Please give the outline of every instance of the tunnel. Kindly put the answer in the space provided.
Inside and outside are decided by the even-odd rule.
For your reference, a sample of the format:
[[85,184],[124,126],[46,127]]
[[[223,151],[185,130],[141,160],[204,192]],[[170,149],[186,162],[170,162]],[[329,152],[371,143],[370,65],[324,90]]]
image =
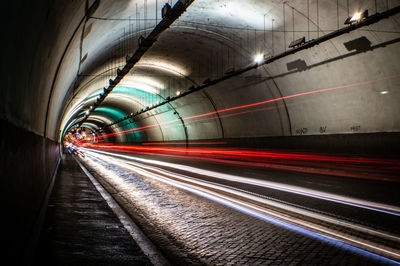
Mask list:
[[[80,183],[73,175],[90,176],[98,181],[87,181],[93,191],[102,187],[144,234],[146,239],[161,255],[155,255],[141,246],[141,240],[131,239],[126,228],[124,241],[137,242],[144,255],[140,264],[171,265],[254,265],[323,264],[348,265],[365,263],[369,265],[400,263],[400,81],[400,2],[396,0],[289,0],[228,0],[224,1],[194,0],[163,1],[149,0],[20,1],[5,2],[3,19],[6,25],[3,41],[2,71],[6,76],[0,95],[2,197],[5,203],[3,233],[6,257],[10,257],[12,265],[44,265],[44,261],[59,265],[91,265],[95,262],[72,248],[60,247],[60,240],[49,240],[57,226],[49,224],[49,216],[64,207],[73,213],[85,212],[71,207],[85,197],[87,187],[78,193],[68,186]],[[118,250],[127,261],[101,261],[101,251],[96,260],[97,265],[130,265],[123,263],[135,261],[130,252]],[[79,250],[86,250],[96,238],[90,234],[79,246]],[[79,234],[78,224],[71,221],[70,235]],[[71,195],[77,196],[71,206],[60,201]],[[74,215],[59,215],[60,224]],[[124,225],[104,227],[106,231],[124,227]],[[59,192],[58,185],[70,188]],[[143,178],[139,186],[133,178]],[[64,193],[56,200],[55,193]]]

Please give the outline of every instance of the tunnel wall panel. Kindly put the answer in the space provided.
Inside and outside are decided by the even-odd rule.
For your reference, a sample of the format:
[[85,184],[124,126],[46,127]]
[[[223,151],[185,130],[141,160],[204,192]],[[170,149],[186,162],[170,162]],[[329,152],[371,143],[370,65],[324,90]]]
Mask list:
[[[59,145],[52,141],[20,128],[14,126],[4,120],[0,120],[1,129],[0,134],[1,170],[2,201],[7,203],[4,212],[3,220],[5,224],[2,228],[2,238],[6,245],[6,255],[12,257],[13,261],[28,258],[27,253],[31,252],[34,234],[39,217],[40,211],[53,176],[59,159]],[[16,262],[18,265],[21,261]]]
[[201,93],[195,93],[185,98],[179,99],[172,103],[172,104],[182,118],[187,129],[188,139],[191,140],[195,140],[205,138],[210,138],[210,139],[222,137],[221,128],[219,120],[216,114],[213,114],[201,117],[195,117],[204,114],[215,111],[209,100],[205,95]]
[[229,146],[240,147],[246,147],[272,149],[302,151],[324,153],[331,153],[359,155],[363,155],[392,156],[399,157],[400,151],[400,132],[388,132],[386,133],[365,133],[343,134],[331,134],[284,136],[277,136],[257,138],[246,138],[226,139]]
[[[5,23],[6,21],[5,45],[2,63],[2,71],[7,74],[4,84],[6,88],[0,90],[0,118],[11,121],[16,125],[39,135],[43,135],[48,102],[54,76],[61,58],[69,39],[72,35],[75,28],[84,13],[84,1],[78,2],[65,1],[54,3],[46,1],[11,1],[3,3]],[[53,127],[49,131],[50,138],[54,139],[58,129]]]
[[[244,138],[208,139],[189,141],[190,147],[204,147],[202,143],[212,147],[228,147],[266,149],[271,149],[282,152],[286,151],[305,152],[310,152],[330,154],[346,154],[352,156],[366,156],[368,155],[381,157],[382,156],[394,157],[398,158],[400,153],[400,142],[397,141],[400,139],[400,133],[396,132],[388,132],[384,133],[368,133],[346,134],[330,134],[287,136],[276,136],[249,138]],[[181,145],[171,141],[169,146],[176,146],[181,147]]]
[[[400,49],[397,43],[394,47],[386,48],[360,54],[321,65],[317,67],[276,79],[278,85],[285,96],[307,93],[309,94],[291,98],[286,100],[292,125],[292,135],[328,133],[332,134],[400,131],[400,119],[395,114],[400,112],[400,95],[397,89],[400,84],[400,78],[397,66],[392,65],[394,58],[400,60],[399,55],[393,52]],[[378,64],[380,68],[374,70]]]
[[[281,116],[285,114],[280,102],[272,102],[258,105],[258,103],[269,100],[274,99],[276,93],[264,80],[260,74],[259,70],[255,70],[216,85],[207,89],[207,92],[212,98],[215,103],[217,110],[222,110],[232,108],[237,108],[224,112],[220,112],[220,116],[226,139],[227,138],[272,136],[283,135],[283,124],[288,122],[283,120]],[[254,106],[246,106],[254,104]]]

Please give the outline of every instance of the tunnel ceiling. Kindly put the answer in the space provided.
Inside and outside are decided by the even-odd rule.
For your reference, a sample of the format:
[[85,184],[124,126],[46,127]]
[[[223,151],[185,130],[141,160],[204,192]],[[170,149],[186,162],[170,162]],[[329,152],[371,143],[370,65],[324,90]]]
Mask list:
[[[214,85],[142,114],[135,118],[107,127],[107,132],[117,132],[138,127],[151,127],[139,137],[119,136],[120,141],[150,140],[159,141],[278,136],[381,132],[398,132],[400,128],[400,66],[400,45],[400,16],[396,15],[351,32]],[[356,11],[369,10],[369,15],[399,6],[399,1],[253,1],[220,1],[196,0],[188,7],[187,11],[162,34],[149,50],[89,118],[85,124],[97,130],[137,111],[187,91],[190,86],[198,86],[206,80],[221,77],[227,72],[243,68],[253,63],[255,55],[273,56],[286,50],[291,42],[304,36],[309,41],[343,27],[343,22]],[[67,2],[47,7],[32,4],[31,9],[44,16],[26,27],[32,31],[30,38],[38,45],[26,52],[27,44],[17,43],[22,52],[13,59],[16,66],[22,65],[27,53],[36,55],[27,58],[33,62],[31,69],[24,69],[20,75],[29,77],[32,86],[29,90],[16,74],[7,81],[17,89],[1,92],[2,116],[30,130],[55,140],[62,136],[62,131],[79,121],[116,74],[116,69],[124,67],[126,58],[138,48],[138,37],[147,35],[161,19],[161,9],[165,3],[161,1],[114,1]],[[9,37],[17,40],[19,36],[15,33]],[[177,2],[171,1],[171,7]]]

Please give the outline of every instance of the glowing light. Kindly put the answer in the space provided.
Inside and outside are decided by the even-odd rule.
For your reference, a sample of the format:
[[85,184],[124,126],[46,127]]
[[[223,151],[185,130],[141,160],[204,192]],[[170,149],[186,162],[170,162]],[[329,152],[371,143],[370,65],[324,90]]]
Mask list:
[[380,94],[384,95],[389,93],[386,89],[385,91],[381,91]]
[[179,91],[180,90],[176,91],[176,95],[178,96],[182,93]]
[[346,25],[350,25],[356,22],[358,22],[368,17],[368,10],[365,10],[361,12],[357,12],[351,17],[347,18],[345,22],[343,23]]
[[353,21],[351,22],[359,20],[361,17],[361,12],[356,12],[352,17],[350,21]]
[[254,62],[258,64],[260,64],[263,60],[263,55],[261,54],[257,54],[254,58]]

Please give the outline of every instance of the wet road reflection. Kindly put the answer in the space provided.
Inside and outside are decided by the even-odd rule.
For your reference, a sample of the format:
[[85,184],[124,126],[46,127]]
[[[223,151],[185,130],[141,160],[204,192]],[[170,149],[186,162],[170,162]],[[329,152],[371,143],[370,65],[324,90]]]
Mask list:
[[206,170],[190,166],[101,151],[81,148],[83,162],[93,172],[116,199],[142,226],[152,240],[170,255],[170,259],[178,263],[247,263],[258,264],[288,262],[303,263],[335,261],[342,263],[351,260],[358,263],[395,263],[399,258],[400,237],[387,225],[387,230],[376,230],[372,227],[344,219],[345,215],[331,215],[323,210],[301,206],[302,202],[295,203],[270,197],[268,191],[272,190],[292,195],[292,198],[301,197],[309,201],[319,202],[315,205],[330,205],[337,209],[350,208],[356,213],[369,212],[365,215],[377,216],[398,224],[400,213],[400,208],[394,205],[370,201],[276,182]]

